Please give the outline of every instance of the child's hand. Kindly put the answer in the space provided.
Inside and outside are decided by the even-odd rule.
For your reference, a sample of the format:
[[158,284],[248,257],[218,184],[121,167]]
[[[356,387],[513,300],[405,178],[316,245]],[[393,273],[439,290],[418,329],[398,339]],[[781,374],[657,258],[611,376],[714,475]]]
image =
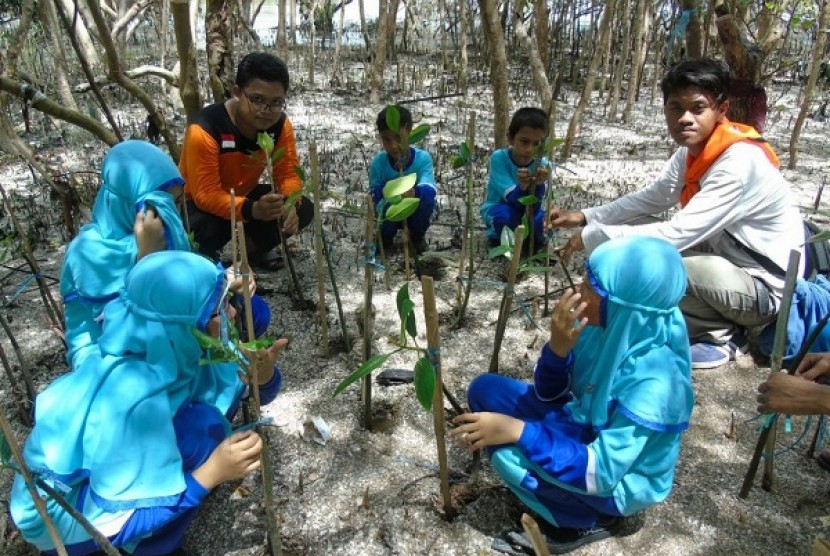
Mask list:
[[166,245],[164,235],[163,221],[156,214],[154,210],[144,210],[137,213],[134,225],[134,233],[138,250],[137,260],[138,260],[151,253],[166,250]]
[[251,211],[253,219],[264,221],[272,221],[281,217],[283,213],[283,208],[284,200],[283,196],[276,193],[268,193],[259,198],[252,206]]
[[830,375],[830,353],[809,353],[804,358],[799,366],[796,370],[795,374],[808,380],[815,381],[823,377]]
[[545,184],[550,174],[550,169],[546,166],[539,166],[535,171],[535,180],[537,185]]
[[213,451],[205,463],[193,472],[193,477],[204,487],[210,490],[224,482],[241,478],[260,468],[260,461],[259,457],[262,450],[262,440],[255,431],[244,431],[232,435],[221,442]]
[[587,317],[582,317],[583,312],[587,306],[587,302],[581,301],[581,295],[568,288],[553,310],[550,323],[550,333],[549,348],[557,355],[562,358],[566,357],[576,343],[581,333],[588,321]]
[[[225,277],[229,284],[228,290],[234,294],[241,295],[243,294],[243,279],[236,269],[232,268],[226,269]],[[250,272],[248,279],[248,287],[250,295],[254,295],[256,288],[255,278],[253,272]]]
[[565,245],[555,248],[554,251],[559,254],[563,261],[567,263],[574,252],[581,251],[585,249],[580,231],[572,235],[568,240]]
[[457,440],[461,445],[466,445],[471,452],[488,446],[517,443],[524,429],[524,422],[518,419],[503,414],[490,412],[478,412],[476,413],[463,413],[452,420],[457,427],[449,431],[448,436]]
[[583,213],[579,211],[568,211],[557,207],[553,207],[550,213],[545,219],[544,223],[545,229],[568,228],[572,228],[582,226],[585,221],[585,218]]
[[518,171],[518,184],[520,188],[523,192],[527,191],[530,186],[532,182],[533,178],[531,174],[527,168],[520,168]]
[[299,229],[299,219],[294,205],[287,208],[283,207],[281,218],[282,218],[282,233],[288,236],[295,235]]

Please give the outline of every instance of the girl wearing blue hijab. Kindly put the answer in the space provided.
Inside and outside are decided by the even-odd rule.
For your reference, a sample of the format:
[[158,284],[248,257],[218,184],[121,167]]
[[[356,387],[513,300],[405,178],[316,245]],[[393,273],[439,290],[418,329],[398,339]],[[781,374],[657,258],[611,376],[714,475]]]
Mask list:
[[[586,277],[577,293],[568,290],[552,312],[550,341],[544,347],[535,369],[533,384],[494,374],[482,375],[472,382],[468,394],[471,413],[457,417],[450,435],[473,450],[488,448],[492,467],[519,498],[545,520],[543,528],[552,552],[560,554],[616,533],[625,517],[666,499],[671,489],[682,433],[688,426],[693,404],[688,337],[685,323],[677,304],[685,292],[686,278],[680,254],[668,243],[657,238],[633,237],[609,241],[597,248],[586,263]],[[507,540],[522,547],[530,546],[521,535],[509,534]]]
[[104,158],[101,174],[102,183],[93,206],[91,223],[84,227],[66,249],[61,276],[61,292],[65,308],[67,359],[71,368],[75,368],[80,359],[94,349],[101,332],[100,318],[105,304],[117,296],[127,274],[141,257],[150,251],[160,249],[190,251],[190,246],[173,196],[182,190],[184,182],[173,160],[161,150],[146,141],[130,140],[115,145]]
[[[24,447],[24,459],[33,472],[56,488],[122,551],[131,554],[152,556],[176,551],[185,530],[205,496],[219,483],[247,475],[258,467],[262,443],[256,432],[232,433],[225,415],[242,394],[243,386],[234,364],[199,365],[202,351],[191,330],[216,331],[217,314],[227,319],[226,284],[222,267],[196,254],[164,250],[144,257],[127,276],[122,293],[104,308],[104,328],[99,340],[100,351],[85,358],[74,372],[64,375],[49,386],[36,400],[36,424]],[[42,551],[53,554],[55,549],[21,477],[17,476],[12,490],[10,512],[22,535]],[[46,505],[71,556],[92,554],[99,549],[83,528],[51,499]]]

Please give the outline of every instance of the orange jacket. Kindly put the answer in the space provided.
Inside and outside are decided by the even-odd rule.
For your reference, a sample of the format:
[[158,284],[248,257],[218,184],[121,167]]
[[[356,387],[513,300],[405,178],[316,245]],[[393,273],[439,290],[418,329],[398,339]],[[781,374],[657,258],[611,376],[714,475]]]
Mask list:
[[[260,161],[265,154],[255,142],[243,136],[233,123],[223,103],[217,103],[204,108],[187,128],[179,164],[179,169],[185,181],[185,195],[201,210],[229,220],[231,209],[230,189],[234,188],[237,219],[243,220],[242,207],[248,194],[259,184],[265,165]],[[274,149],[285,148],[283,156],[273,165],[273,180],[279,193],[286,196],[302,188],[302,182],[294,170],[299,164],[292,124],[287,116],[283,116],[284,123]],[[278,124],[266,131],[273,136],[278,129]],[[257,152],[260,159],[252,157]]]

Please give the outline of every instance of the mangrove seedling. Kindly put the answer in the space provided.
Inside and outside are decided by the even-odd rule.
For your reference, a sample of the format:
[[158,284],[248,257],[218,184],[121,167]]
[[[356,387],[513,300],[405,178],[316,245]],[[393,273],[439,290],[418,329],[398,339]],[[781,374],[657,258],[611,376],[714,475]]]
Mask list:
[[[475,127],[476,115],[474,111],[470,113],[467,131],[467,140],[459,145],[459,153],[450,158],[453,169],[465,168],[466,210],[462,235],[462,242],[461,251],[459,256],[458,281],[456,304],[458,308],[457,317],[453,327],[459,327],[463,321],[469,300],[474,274],[474,259],[476,250],[475,235],[472,224],[473,218],[473,163],[476,159],[474,155],[475,143]],[[465,289],[463,282],[465,264],[467,264],[467,285]]]

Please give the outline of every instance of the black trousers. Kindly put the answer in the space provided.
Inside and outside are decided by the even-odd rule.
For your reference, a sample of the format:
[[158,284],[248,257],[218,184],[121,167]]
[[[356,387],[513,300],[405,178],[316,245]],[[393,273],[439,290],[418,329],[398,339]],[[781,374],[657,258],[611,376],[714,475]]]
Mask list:
[[[199,253],[218,261],[220,252],[231,239],[230,220],[205,212],[198,208],[192,200],[187,200],[187,206],[188,216],[191,230],[198,245]],[[279,244],[281,233],[278,221],[270,221],[252,220],[245,224],[246,235],[251,238],[256,246],[258,252],[265,252],[272,249]],[[313,218],[314,204],[308,197],[304,196],[295,205],[299,221],[299,230],[303,229],[309,225]],[[269,184],[260,184],[251,192],[246,197],[254,201],[271,191]]]

